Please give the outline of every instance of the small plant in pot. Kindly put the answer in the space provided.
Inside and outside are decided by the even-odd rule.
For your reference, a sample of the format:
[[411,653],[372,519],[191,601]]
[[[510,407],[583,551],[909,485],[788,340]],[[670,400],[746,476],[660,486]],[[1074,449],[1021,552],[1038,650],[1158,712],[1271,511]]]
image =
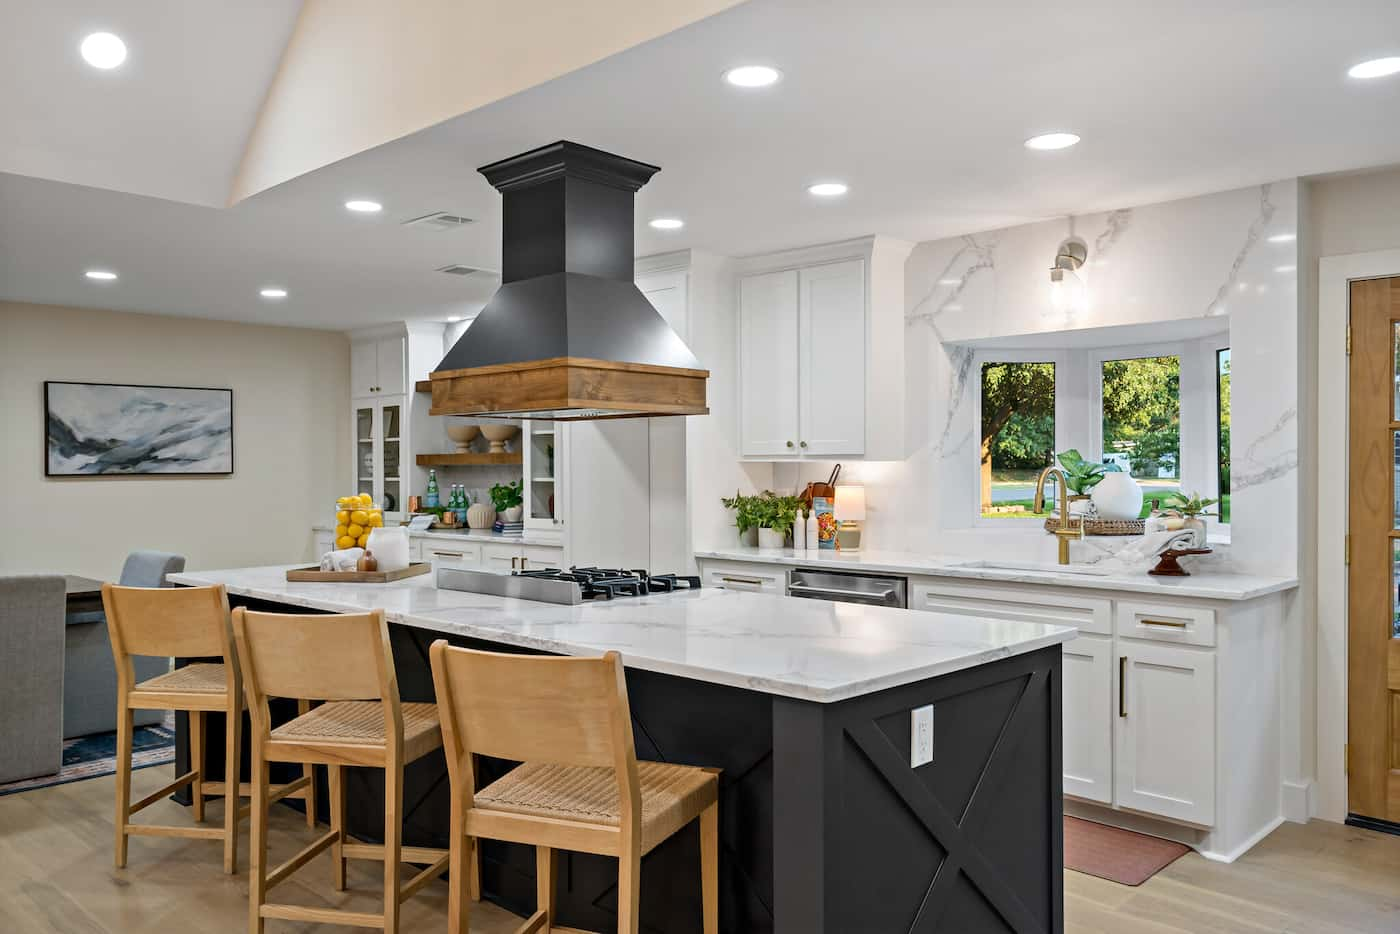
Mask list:
[[[1208,511],[1210,507],[1218,503],[1216,499],[1204,498],[1198,493],[1187,494],[1177,491],[1164,498],[1162,504],[1168,511],[1164,524],[1169,531],[1174,528],[1187,528],[1195,530],[1200,543],[1203,547],[1208,537],[1204,518],[1215,514]],[[1175,520],[1179,520],[1181,525],[1176,525]]]
[[754,547],[758,546],[757,531],[760,523],[756,510],[760,497],[740,494],[737,490],[735,496],[721,499],[722,506],[735,511],[735,524],[738,530],[739,544]]
[[764,549],[780,549],[784,547],[787,539],[795,524],[797,516],[802,507],[801,497],[780,495],[770,491],[765,491],[758,499],[759,537],[759,548]]
[[493,485],[490,490],[490,496],[494,509],[507,522],[517,522],[521,520],[523,513],[523,485],[521,481],[514,481],[510,483]]
[[1096,464],[1085,460],[1077,449],[1069,449],[1057,455],[1060,468],[1064,474],[1070,501],[1069,508],[1072,516],[1086,516],[1092,514],[1091,491],[1104,477],[1110,465]]

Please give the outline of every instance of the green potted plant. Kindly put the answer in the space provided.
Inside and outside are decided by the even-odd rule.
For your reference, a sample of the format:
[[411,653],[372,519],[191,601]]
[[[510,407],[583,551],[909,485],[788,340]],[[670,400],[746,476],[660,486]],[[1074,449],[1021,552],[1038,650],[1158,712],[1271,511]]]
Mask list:
[[495,509],[506,522],[519,522],[523,515],[523,488],[522,481],[513,481],[509,483],[493,485],[490,490],[490,498]]
[[1065,478],[1066,486],[1069,493],[1071,515],[1085,515],[1088,511],[1088,503],[1091,491],[1103,478],[1108,469],[1106,465],[1093,463],[1085,460],[1077,449],[1069,449],[1056,455]]
[[1194,529],[1202,546],[1206,543],[1207,533],[1204,517],[1216,515],[1208,510],[1217,503],[1216,499],[1205,498],[1195,491],[1189,494],[1178,491],[1170,494],[1163,499],[1162,504],[1170,513],[1165,526],[1170,530],[1174,524],[1170,521],[1172,516],[1179,517],[1182,523],[1180,527]]
[[757,532],[759,521],[756,512],[758,497],[741,494],[737,490],[735,496],[721,499],[722,505],[727,509],[735,510],[735,524],[738,530],[739,544],[753,547],[757,547]]
[[795,496],[783,496],[768,489],[758,498],[759,538],[759,548],[764,549],[782,549],[796,522],[796,518],[802,506],[802,498]]

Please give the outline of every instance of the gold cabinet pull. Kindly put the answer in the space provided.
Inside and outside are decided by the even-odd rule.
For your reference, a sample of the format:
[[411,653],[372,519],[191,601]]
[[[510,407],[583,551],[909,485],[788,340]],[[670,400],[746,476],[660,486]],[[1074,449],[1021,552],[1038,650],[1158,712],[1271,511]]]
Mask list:
[[463,553],[453,552],[433,551],[432,554],[435,557],[450,558],[462,558],[464,557]]
[[761,579],[739,577],[723,576],[719,579],[727,583],[738,583],[761,586],[763,582]]
[[1119,690],[1118,692],[1119,718],[1127,718],[1125,702],[1126,667],[1127,656],[1120,656],[1119,663]]
[[1160,620],[1143,618],[1139,621],[1145,625],[1169,627],[1173,628],[1182,629],[1187,628],[1188,624],[1183,621],[1176,621]]

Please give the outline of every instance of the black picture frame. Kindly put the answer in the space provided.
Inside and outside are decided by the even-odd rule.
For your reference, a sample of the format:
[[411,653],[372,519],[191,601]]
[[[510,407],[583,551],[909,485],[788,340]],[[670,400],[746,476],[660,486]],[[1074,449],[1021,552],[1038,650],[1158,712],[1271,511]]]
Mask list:
[[[233,475],[235,467],[234,408],[233,392],[231,388],[100,382],[73,380],[46,380],[43,385],[42,451],[44,476],[49,478],[68,479],[80,478],[93,479],[110,479],[116,477],[193,478],[225,477]],[[215,408],[227,408],[227,470],[137,469],[64,470],[55,468],[54,459],[55,440],[51,430],[51,420],[54,416],[54,387],[75,386],[102,389],[140,391],[165,391],[185,393],[206,393],[222,398]],[[120,436],[103,441],[123,441]]]

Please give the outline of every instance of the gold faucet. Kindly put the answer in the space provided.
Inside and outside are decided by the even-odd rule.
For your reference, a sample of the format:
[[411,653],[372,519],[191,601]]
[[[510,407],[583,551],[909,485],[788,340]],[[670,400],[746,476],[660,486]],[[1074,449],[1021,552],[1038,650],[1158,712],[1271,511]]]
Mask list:
[[1077,523],[1069,514],[1068,489],[1064,473],[1059,469],[1052,466],[1042,471],[1037,480],[1034,501],[1034,512],[1039,513],[1044,510],[1044,486],[1046,478],[1053,475],[1058,478],[1058,507],[1060,519],[1059,527],[1051,531],[1058,539],[1058,563],[1062,565],[1070,565],[1070,540],[1075,538],[1084,539],[1084,525],[1082,517]]

